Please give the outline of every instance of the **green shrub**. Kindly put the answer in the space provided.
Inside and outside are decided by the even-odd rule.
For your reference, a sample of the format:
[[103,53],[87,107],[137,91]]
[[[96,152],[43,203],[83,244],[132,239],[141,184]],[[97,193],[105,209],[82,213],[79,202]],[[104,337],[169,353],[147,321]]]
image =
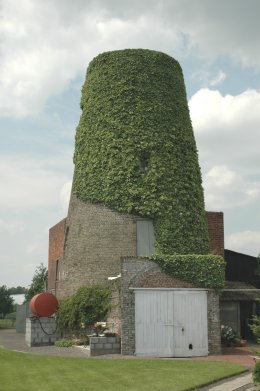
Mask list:
[[204,199],[196,146],[189,113],[182,71],[178,62],[166,54],[150,50],[136,49],[128,49],[103,53],[96,57],[89,65],[82,93],[81,103],[82,113],[76,133],[76,141],[74,158],[75,168],[72,192],[81,200],[102,204],[118,211],[153,218],[155,231],[157,252],[168,254],[178,253],[183,254],[209,254],[209,241],[204,206]]
[[6,320],[10,320],[11,321],[11,325],[14,326],[16,321],[16,312],[11,312],[13,313],[8,313],[5,317]]
[[253,380],[255,384],[260,384],[260,362],[257,362],[254,369],[253,376]]
[[80,345],[86,346],[89,345],[90,341],[88,336],[84,336],[86,337],[81,337],[80,340]]
[[252,332],[256,338],[257,339],[257,343],[260,344],[260,316],[254,315],[252,317],[252,322],[249,326]]
[[77,292],[73,296],[66,298],[60,302],[59,308],[57,312],[57,324],[60,331],[72,331],[81,329],[94,324],[97,321],[103,320],[111,307],[110,302],[110,289],[106,287],[95,285],[91,286],[80,287]]
[[58,347],[71,347],[75,344],[74,343],[72,340],[66,339],[65,338],[60,340],[59,340],[55,342],[55,346]]
[[238,332],[237,332],[230,326],[226,325],[222,325],[221,328],[221,340],[222,344],[229,346],[238,344],[240,342],[241,338],[241,337]]
[[150,259],[158,264],[163,272],[192,283],[197,286],[201,287],[210,288],[221,289],[224,287],[225,279],[225,261],[221,256],[211,255],[213,254],[203,255],[192,254],[182,255],[177,254],[173,255],[156,255],[150,258]]

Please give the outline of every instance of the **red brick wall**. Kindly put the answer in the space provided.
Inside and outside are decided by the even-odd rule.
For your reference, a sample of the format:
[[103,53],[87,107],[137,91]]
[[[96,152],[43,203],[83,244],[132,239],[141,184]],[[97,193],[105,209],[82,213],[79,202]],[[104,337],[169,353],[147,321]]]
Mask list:
[[220,255],[224,257],[224,227],[223,216],[223,212],[206,212],[207,222],[208,224],[208,228],[210,243],[211,252],[216,255]]
[[58,266],[57,262],[63,254],[63,248],[65,232],[66,222],[66,218],[62,220],[54,226],[50,228],[49,233],[49,246],[48,269],[48,290],[56,289],[56,282],[57,266]]

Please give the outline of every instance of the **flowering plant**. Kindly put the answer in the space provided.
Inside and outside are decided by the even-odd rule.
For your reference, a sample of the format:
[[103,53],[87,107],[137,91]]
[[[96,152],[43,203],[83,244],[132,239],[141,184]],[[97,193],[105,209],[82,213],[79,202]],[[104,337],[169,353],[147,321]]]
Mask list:
[[102,334],[107,327],[106,322],[96,322],[94,325],[94,332],[96,335],[97,336]]
[[241,338],[238,332],[234,330],[231,326],[225,325],[221,325],[221,342],[226,345],[231,345],[239,343]]

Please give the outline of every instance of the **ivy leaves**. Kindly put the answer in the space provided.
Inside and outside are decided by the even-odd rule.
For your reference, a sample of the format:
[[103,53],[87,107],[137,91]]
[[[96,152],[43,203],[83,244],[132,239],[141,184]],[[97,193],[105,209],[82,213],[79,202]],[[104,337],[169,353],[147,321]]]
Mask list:
[[221,289],[224,287],[225,279],[225,262],[223,257],[210,254],[206,255],[189,254],[185,255],[180,255],[176,254],[174,255],[156,255],[151,258],[151,260],[157,263],[164,272],[186,281],[190,282],[199,287]]
[[[196,147],[188,109],[185,88],[181,68],[177,61],[163,53],[140,49],[129,49],[104,53],[98,56],[90,63],[82,92],[81,105],[83,112],[77,129],[74,159],[75,167],[73,186],[73,193],[83,201],[101,203],[120,212],[124,212],[154,218],[157,251],[165,253],[198,253],[205,254],[209,252],[209,245],[204,206],[203,190],[201,184],[201,177]],[[147,168],[143,171],[142,162],[145,156],[147,160]]]

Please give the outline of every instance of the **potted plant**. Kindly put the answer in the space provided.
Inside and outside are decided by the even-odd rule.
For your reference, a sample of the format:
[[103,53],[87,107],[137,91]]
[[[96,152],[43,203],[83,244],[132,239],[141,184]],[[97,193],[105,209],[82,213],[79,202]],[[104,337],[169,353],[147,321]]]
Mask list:
[[226,325],[222,325],[221,328],[221,343],[226,346],[240,346],[241,340],[241,338],[238,332],[234,330],[231,326]]

